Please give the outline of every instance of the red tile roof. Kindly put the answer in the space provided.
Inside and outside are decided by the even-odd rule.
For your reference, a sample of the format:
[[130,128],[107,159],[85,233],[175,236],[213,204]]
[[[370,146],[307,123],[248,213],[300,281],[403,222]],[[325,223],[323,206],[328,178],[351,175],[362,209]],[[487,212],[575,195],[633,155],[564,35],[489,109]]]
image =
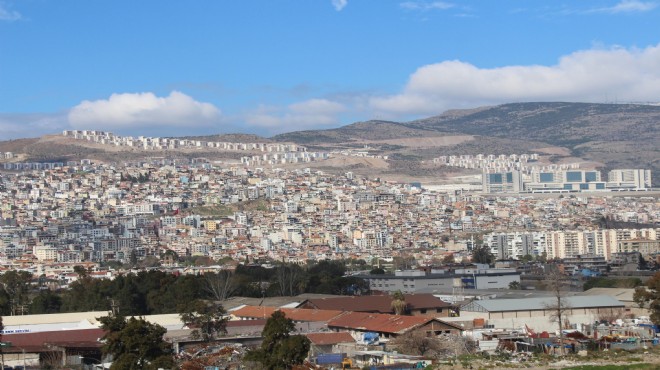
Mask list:
[[248,318],[262,318],[267,319],[278,309],[274,307],[262,306],[245,306],[230,313],[234,315],[234,316]]
[[311,333],[305,334],[312,343],[316,345],[328,345],[342,343],[354,343],[355,341],[353,337],[347,332],[330,332],[328,333]]
[[424,325],[435,318],[420,316],[407,316],[383,314],[359,312],[348,312],[328,322],[328,327],[332,327],[348,329],[353,329],[363,331],[369,331],[385,333],[398,334],[404,333],[419,326]]
[[[307,300],[308,305],[319,309],[367,312],[394,313],[391,306],[392,300],[392,296],[386,295],[374,295],[370,296],[352,296],[311,299]],[[408,303],[410,309],[414,310],[419,309],[442,308],[452,306],[431,294],[407,294],[404,301]]]

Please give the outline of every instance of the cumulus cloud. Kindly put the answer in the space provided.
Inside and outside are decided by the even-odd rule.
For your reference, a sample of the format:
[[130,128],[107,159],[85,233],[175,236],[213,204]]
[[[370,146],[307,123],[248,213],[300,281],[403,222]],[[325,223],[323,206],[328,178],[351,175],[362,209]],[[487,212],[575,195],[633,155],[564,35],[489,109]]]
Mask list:
[[133,93],[113,94],[107,100],[83,101],[69,111],[68,118],[72,127],[77,128],[112,130],[117,129],[134,129],[140,127],[150,128],[163,127],[196,127],[209,125],[220,120],[220,110],[210,103],[199,102],[187,95],[177,91],[172,91],[169,96],[159,97],[150,92],[144,93]]
[[580,51],[561,57],[558,63],[550,66],[538,65],[524,65],[493,68],[481,68],[466,62],[456,60],[423,66],[411,75],[403,91],[395,95],[370,98],[370,105],[373,110],[382,114],[435,114],[451,108],[522,101],[574,101],[603,102],[609,97],[617,97],[619,101],[632,101],[643,102],[660,100],[660,45],[639,49],[610,48]]
[[13,11],[7,8],[1,3],[0,4],[0,21],[9,21],[9,22],[18,20],[22,19],[22,15],[18,12],[17,11]]
[[636,0],[624,0],[611,7],[600,8],[592,10],[595,12],[603,12],[616,14],[617,13],[623,13],[644,12],[649,11],[655,8],[657,4],[653,2],[647,2]]
[[283,109],[275,107],[262,106],[246,115],[246,123],[252,126],[263,128],[272,132],[282,132],[303,129],[310,129],[338,124],[338,115],[346,110],[345,106],[339,103],[325,99],[311,99],[305,101],[292,104]]
[[338,11],[340,11],[348,4],[348,0],[332,0],[332,4],[334,8]]
[[409,10],[427,11],[430,10],[445,10],[454,7],[454,4],[446,2],[440,1],[427,2],[421,1],[407,1],[399,4],[401,8]]

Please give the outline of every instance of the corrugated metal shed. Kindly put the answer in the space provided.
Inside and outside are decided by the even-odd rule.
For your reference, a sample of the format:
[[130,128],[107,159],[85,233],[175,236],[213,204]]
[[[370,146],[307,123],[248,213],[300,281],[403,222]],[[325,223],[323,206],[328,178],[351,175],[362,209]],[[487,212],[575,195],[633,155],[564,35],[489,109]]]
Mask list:
[[[544,310],[556,303],[555,297],[544,297],[542,298],[508,299],[497,299],[474,301],[461,307],[461,311],[480,312],[504,312],[523,311]],[[598,296],[571,296],[563,297],[564,302],[573,309],[586,308],[623,308],[625,305],[620,301],[610,296],[604,295]]]
[[606,295],[611,296],[623,302],[634,302],[633,298],[635,290],[634,288],[599,288],[592,288],[582,293],[582,294],[587,295]]

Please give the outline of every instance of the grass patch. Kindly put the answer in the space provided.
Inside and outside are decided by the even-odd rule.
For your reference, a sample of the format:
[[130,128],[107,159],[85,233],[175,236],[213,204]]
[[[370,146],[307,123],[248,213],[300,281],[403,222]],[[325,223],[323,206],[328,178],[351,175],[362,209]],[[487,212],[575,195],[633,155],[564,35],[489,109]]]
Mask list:
[[203,206],[191,208],[194,213],[199,215],[203,217],[225,217],[233,215],[235,211],[231,208],[223,205],[219,205],[217,206]]

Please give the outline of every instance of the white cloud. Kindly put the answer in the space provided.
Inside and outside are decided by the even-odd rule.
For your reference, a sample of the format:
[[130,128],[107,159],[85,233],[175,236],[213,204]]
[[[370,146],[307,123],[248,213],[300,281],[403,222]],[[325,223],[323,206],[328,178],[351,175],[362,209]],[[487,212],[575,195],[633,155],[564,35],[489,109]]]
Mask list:
[[0,4],[0,21],[14,21],[22,19],[22,15],[18,12],[7,9],[1,2]]
[[454,4],[442,1],[427,2],[421,1],[407,1],[399,4],[401,8],[409,10],[427,11],[430,10],[445,10],[454,7]]
[[593,12],[594,12],[620,13],[645,12],[653,9],[658,5],[654,2],[645,2],[637,0],[623,0],[611,7],[609,7],[594,9]]
[[302,129],[312,129],[339,124],[338,115],[346,110],[345,106],[339,103],[325,99],[311,99],[305,101],[292,104],[283,109],[275,107],[262,106],[246,115],[245,120],[248,125],[266,129],[273,133],[290,131]]
[[332,4],[334,8],[338,11],[340,11],[348,4],[348,0],[332,0]]
[[480,68],[469,63],[456,60],[423,66],[411,75],[404,90],[397,95],[370,98],[370,107],[379,114],[410,115],[436,114],[450,108],[454,108],[522,101],[571,101],[602,102],[616,98],[620,101],[632,101],[643,102],[660,100],[660,44],[642,49],[609,48],[580,51],[561,57],[556,66],[524,65],[493,68]]
[[168,127],[196,127],[209,125],[218,121],[220,117],[220,110],[211,104],[196,101],[189,96],[177,91],[172,91],[168,97],[158,97],[152,93],[135,93],[113,94],[106,100],[84,101],[70,110],[68,117],[71,126],[75,128],[114,130],[126,129]]

